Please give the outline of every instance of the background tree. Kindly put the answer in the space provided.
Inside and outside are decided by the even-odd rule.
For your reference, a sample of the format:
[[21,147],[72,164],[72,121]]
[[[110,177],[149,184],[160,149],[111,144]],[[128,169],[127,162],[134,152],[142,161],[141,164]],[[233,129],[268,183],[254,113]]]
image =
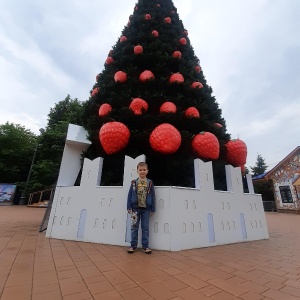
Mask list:
[[[212,89],[207,83],[199,62],[188,37],[188,32],[184,27],[171,0],[159,0],[155,1],[139,0],[121,36],[113,48],[109,53],[102,73],[97,75],[95,84],[85,112],[84,125],[88,131],[92,145],[87,154],[88,158],[104,157],[103,180],[110,184],[121,184],[124,155],[135,157],[141,154],[145,154],[150,168],[149,177],[153,178],[158,185],[178,185],[193,186],[193,159],[199,157],[204,160],[213,160],[217,170],[220,164],[224,164],[225,144],[230,138],[226,131],[226,124],[221,115],[221,110],[212,93]],[[165,136],[155,146],[151,143],[150,138],[159,126],[166,123],[175,128],[179,133],[181,140],[179,148],[174,151],[164,153],[160,150],[166,146],[170,146],[176,139],[174,132],[161,130],[158,135]],[[215,146],[207,140],[204,146],[198,147],[197,152],[192,143],[193,139],[201,132],[213,134],[216,138],[221,150],[220,156],[214,157],[199,152],[205,151],[210,154]],[[125,132],[116,133],[119,129],[114,121],[121,122],[129,131],[128,141],[124,138]],[[121,141],[125,140],[126,147],[121,146],[118,151],[109,151]],[[99,130],[103,129],[102,141],[99,143]],[[109,133],[105,132],[104,128],[108,128]],[[164,107],[167,102],[169,107]]]
[[70,123],[77,125],[82,125],[82,120],[84,108],[84,103],[80,101],[76,98],[72,100],[69,94],[65,99],[57,103],[54,107],[50,109],[50,113],[48,115],[48,123],[43,133],[39,136],[36,162],[33,167],[32,173],[29,184],[29,189],[31,192],[48,188],[54,186],[57,179],[65,143],[68,125]]
[[53,127],[60,122],[71,123],[77,125],[81,125],[83,116],[85,102],[80,101],[76,98],[72,99],[69,94],[68,94],[65,99],[55,104],[54,108],[50,108],[50,111],[48,115],[48,119],[47,128],[51,128]]
[[[274,193],[273,181],[272,180],[260,179],[262,180],[257,180],[253,182],[254,189],[255,193],[262,195],[262,199],[264,202],[267,201],[275,202]],[[260,175],[265,173],[268,167],[269,166],[265,163],[265,159],[259,154],[258,153],[256,163],[254,167],[250,167],[253,173],[252,177]],[[273,207],[276,207],[274,203]]]
[[267,171],[268,165],[266,165],[265,160],[259,153],[257,156],[257,158],[256,163],[254,167],[250,167],[252,172],[253,172],[253,176],[261,175],[261,174],[265,173],[266,169]]
[[33,156],[37,138],[35,134],[21,125],[7,122],[7,123],[0,125],[0,182],[5,183],[9,183],[26,182],[27,177]]

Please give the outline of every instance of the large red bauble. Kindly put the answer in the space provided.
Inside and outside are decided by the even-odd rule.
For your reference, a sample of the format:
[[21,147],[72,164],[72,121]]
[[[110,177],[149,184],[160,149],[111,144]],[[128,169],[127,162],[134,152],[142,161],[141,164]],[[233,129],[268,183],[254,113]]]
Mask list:
[[151,19],[151,15],[150,14],[146,14],[145,16],[145,20],[150,20]]
[[170,17],[166,17],[164,20],[165,23],[170,24],[171,22],[171,18]]
[[183,78],[182,74],[178,73],[176,73],[172,75],[171,76],[169,80],[170,83],[177,83],[179,84],[184,82],[184,76]]
[[112,108],[110,104],[106,103],[102,104],[99,108],[99,116],[102,117],[108,115],[112,110]]
[[144,82],[148,81],[153,80],[155,79],[154,75],[151,71],[147,70],[146,70],[140,74],[139,79],[140,81]]
[[200,118],[200,114],[197,108],[193,107],[189,107],[185,112],[185,116],[187,117],[194,118]]
[[225,145],[226,149],[226,157],[225,155],[226,161],[230,164],[231,164],[236,167],[238,166],[242,167],[245,165],[247,156],[247,147],[245,143],[241,140],[239,139],[235,139],[237,140],[232,140],[228,141]]
[[160,108],[160,113],[176,113],[177,109],[175,104],[171,102],[166,102],[162,104]]
[[138,45],[134,47],[134,54],[138,55],[143,53],[143,47],[140,45]]
[[202,72],[201,71],[201,67],[198,65],[196,66],[195,67],[195,71],[198,73]]
[[182,38],[179,40],[180,44],[185,45],[187,44],[187,40],[184,38]]
[[173,126],[169,124],[165,123],[156,127],[152,132],[149,139],[152,149],[163,154],[171,154],[176,152],[179,148],[181,144],[181,136],[179,131]]
[[119,152],[124,149],[127,145],[129,141],[130,133],[129,129],[122,123],[120,122],[110,122],[105,124],[100,128],[99,135],[100,142],[105,152],[110,155]]
[[219,142],[216,136],[213,134],[209,132],[202,132],[194,136],[192,143],[192,147],[193,149],[197,154],[200,158],[209,159],[216,159],[219,157],[220,147]]
[[127,78],[127,74],[126,73],[122,71],[119,71],[115,73],[114,78],[115,82],[123,83],[126,82]]
[[129,107],[136,115],[140,115],[147,111],[148,109],[148,103],[144,100],[140,98],[134,98],[131,103]]
[[97,93],[98,95],[99,89],[99,88],[94,88],[91,95],[93,98]]
[[192,83],[191,87],[194,88],[199,88],[197,89],[203,88],[203,87],[202,83],[196,81]]
[[177,59],[181,58],[182,54],[180,51],[174,51],[174,53],[172,55],[173,58],[179,58]]
[[159,35],[158,31],[154,30],[153,29],[152,34],[154,37],[158,37]]
[[106,64],[109,65],[113,63],[114,61],[114,59],[112,57],[108,56],[106,60]]
[[121,36],[120,41],[120,42],[124,42],[127,41],[127,37],[125,36]]

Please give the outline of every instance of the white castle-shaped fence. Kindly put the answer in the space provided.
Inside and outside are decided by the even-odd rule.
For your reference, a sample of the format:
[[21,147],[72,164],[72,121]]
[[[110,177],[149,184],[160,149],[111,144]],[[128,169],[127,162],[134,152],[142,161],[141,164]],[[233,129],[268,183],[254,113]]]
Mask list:
[[[212,166],[211,162],[205,163],[198,158],[194,162],[195,176],[195,188],[160,186],[155,186],[156,198],[156,212],[150,219],[150,245],[153,249],[174,251],[233,243],[265,239],[269,238],[261,196],[254,193],[251,176],[247,175],[249,193],[244,193],[240,168],[234,168],[229,165],[225,166],[227,186],[227,191],[214,191],[214,184]],[[131,180],[137,178],[136,167],[137,163],[145,160],[145,155],[140,156],[135,159],[125,156],[123,186],[100,186],[103,162],[103,158],[98,158],[93,161],[86,159],[84,161],[80,186],[73,186],[77,175],[80,169],[80,155],[88,146],[90,142],[86,140],[86,132],[80,127],[70,123],[57,186],[50,215],[46,236],[53,238],[115,245],[128,246],[130,241],[130,218],[127,212],[127,196]]]

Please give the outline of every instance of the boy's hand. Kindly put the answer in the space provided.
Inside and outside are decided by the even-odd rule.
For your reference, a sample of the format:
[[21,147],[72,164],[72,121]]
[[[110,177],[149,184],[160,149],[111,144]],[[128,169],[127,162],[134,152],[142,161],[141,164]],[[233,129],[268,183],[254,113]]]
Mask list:
[[132,210],[128,209],[127,211],[130,215],[132,212]]

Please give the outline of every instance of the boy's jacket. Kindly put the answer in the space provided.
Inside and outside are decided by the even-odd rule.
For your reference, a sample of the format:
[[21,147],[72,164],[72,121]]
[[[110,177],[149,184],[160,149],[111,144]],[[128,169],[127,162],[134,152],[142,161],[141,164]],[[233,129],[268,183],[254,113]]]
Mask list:
[[[132,180],[130,188],[128,193],[127,204],[127,210],[137,209],[138,207],[137,191],[137,187],[138,179],[134,180]],[[148,209],[152,211],[150,212],[155,212],[155,193],[154,186],[152,180],[151,180],[147,178],[147,184],[148,188],[146,200],[146,209]]]

